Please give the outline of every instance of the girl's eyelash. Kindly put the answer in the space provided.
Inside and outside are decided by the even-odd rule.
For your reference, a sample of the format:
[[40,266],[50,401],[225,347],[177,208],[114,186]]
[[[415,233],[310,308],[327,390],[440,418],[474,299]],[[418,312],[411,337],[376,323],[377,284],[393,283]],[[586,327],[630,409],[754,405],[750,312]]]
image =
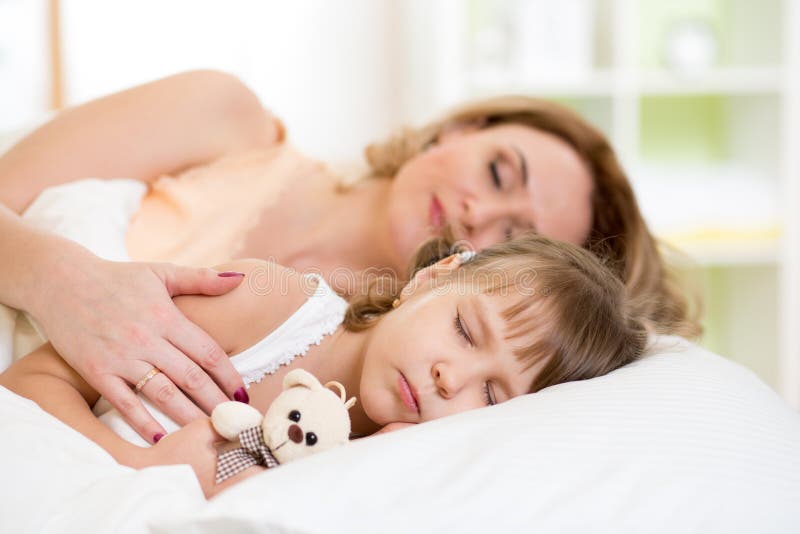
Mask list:
[[502,182],[499,175],[497,159],[490,161],[489,167],[491,176],[494,184],[497,189],[500,190],[502,189]]
[[487,406],[492,406],[496,404],[496,401],[491,394],[491,393],[488,382],[485,382],[483,387],[484,397]]
[[472,341],[463,326],[460,315],[460,313],[458,310],[454,319],[454,325],[457,332],[466,340],[472,345]]
[[[454,325],[457,332],[466,340],[472,345],[472,341],[463,326],[460,315],[460,312],[457,310],[454,320]],[[496,400],[493,397],[488,382],[485,382],[483,386],[483,393],[485,402],[487,406],[492,406],[496,404]]]

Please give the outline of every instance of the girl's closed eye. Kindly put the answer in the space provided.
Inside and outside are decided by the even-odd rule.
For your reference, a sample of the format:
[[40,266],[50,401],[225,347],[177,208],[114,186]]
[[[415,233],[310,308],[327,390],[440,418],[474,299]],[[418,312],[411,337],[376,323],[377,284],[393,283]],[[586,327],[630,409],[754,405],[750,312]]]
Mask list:
[[497,404],[497,402],[492,388],[490,382],[485,382],[483,388],[484,396],[484,400],[487,406],[492,406]]
[[472,340],[468,333],[464,327],[459,310],[457,308],[456,313],[454,320],[454,326],[458,334],[463,338],[472,346],[473,344]]
[[[466,330],[461,319],[460,312],[457,310],[454,320],[454,326],[459,335],[463,338],[472,346],[473,344],[468,332]],[[485,382],[483,386],[483,392],[485,404],[488,406],[494,406],[497,402],[493,390],[489,382]]]

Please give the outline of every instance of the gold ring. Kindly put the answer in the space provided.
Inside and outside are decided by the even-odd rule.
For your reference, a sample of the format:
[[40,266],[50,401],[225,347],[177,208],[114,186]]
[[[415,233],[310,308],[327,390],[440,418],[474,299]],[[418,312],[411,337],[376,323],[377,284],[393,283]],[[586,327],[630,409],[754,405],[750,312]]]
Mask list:
[[162,372],[158,368],[154,367],[143,376],[137,383],[134,388],[137,393],[141,391],[141,390],[146,384],[148,382],[159,373]]

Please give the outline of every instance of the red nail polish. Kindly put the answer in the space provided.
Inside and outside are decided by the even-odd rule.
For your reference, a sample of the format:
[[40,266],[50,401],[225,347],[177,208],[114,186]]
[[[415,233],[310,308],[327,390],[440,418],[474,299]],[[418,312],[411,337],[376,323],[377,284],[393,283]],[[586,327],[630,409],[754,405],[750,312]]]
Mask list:
[[235,391],[233,396],[236,401],[244,403],[249,405],[249,395],[243,387],[241,387]]
[[153,436],[153,442],[156,443],[161,439],[165,436],[164,435],[163,433],[158,433]]
[[235,277],[239,276],[240,277],[244,277],[245,275],[244,273],[233,271],[227,271],[225,272],[218,273],[219,278],[220,277]]

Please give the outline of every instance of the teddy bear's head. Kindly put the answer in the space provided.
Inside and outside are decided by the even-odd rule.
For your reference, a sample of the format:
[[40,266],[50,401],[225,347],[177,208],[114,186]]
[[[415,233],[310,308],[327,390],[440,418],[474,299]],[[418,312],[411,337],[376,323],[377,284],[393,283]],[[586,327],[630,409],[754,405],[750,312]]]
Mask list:
[[[330,382],[324,386],[311,374],[301,369],[291,370],[284,378],[282,393],[273,401],[265,415],[262,424],[264,441],[278,461],[283,463],[339,445],[346,443],[349,438],[351,428],[348,410],[355,402],[355,398],[346,401],[344,387],[337,382]],[[334,393],[328,386],[339,388],[339,394]]]

